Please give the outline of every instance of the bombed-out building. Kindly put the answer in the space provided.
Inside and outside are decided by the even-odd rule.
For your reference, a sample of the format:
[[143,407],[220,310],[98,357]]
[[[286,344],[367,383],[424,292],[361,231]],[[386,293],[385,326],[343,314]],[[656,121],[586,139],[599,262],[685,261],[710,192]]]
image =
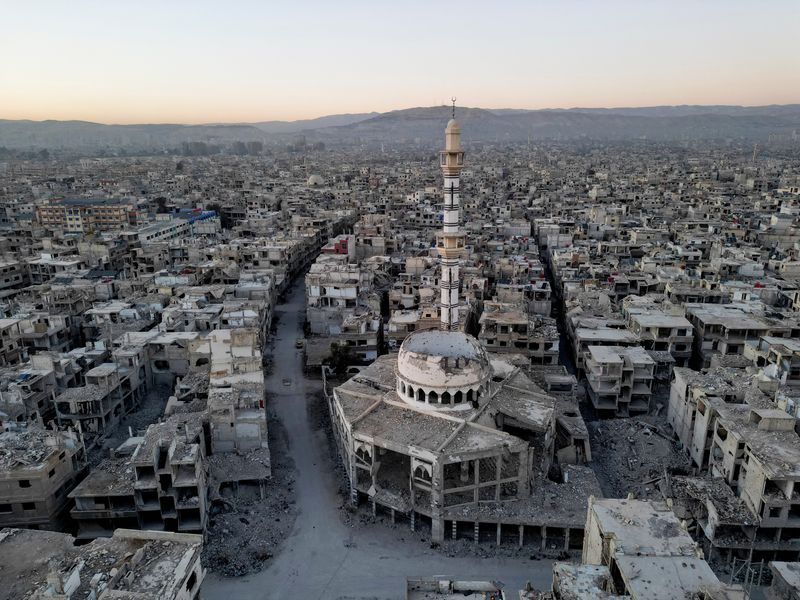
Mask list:
[[[375,510],[387,511],[394,518],[408,519],[413,529],[419,522],[429,525],[433,541],[466,536],[476,542],[488,538],[498,544],[504,539],[520,545],[527,542],[567,550],[581,547],[583,518],[581,506],[597,482],[579,466],[565,469],[563,484],[547,479],[554,457],[556,424],[555,399],[542,391],[518,366],[489,353],[479,340],[460,330],[459,259],[464,244],[459,215],[459,173],[463,164],[459,125],[453,118],[446,127],[446,148],[441,154],[441,166],[445,177],[444,232],[438,239],[442,273],[440,284],[440,327],[414,331],[406,336],[397,355],[383,356],[334,389],[328,400],[335,434],[348,479],[352,502],[369,501]],[[573,492],[574,502],[560,502],[552,509],[548,498],[558,495],[561,488]]]

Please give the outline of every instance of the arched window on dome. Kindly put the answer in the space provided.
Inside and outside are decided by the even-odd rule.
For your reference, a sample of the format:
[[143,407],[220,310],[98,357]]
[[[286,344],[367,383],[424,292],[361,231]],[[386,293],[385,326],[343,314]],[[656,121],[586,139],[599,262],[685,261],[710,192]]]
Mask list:
[[414,391],[412,386],[408,385],[410,386],[407,386],[407,395],[408,397],[413,399],[414,395]]
[[432,403],[437,403],[439,402],[439,398],[437,392],[433,391],[431,391],[429,397],[429,402]]
[[425,402],[425,393],[421,388],[417,390],[417,401],[421,402]]
[[446,391],[442,393],[441,399],[441,403],[444,404],[450,404],[451,400],[451,396],[449,392]]
[[459,390],[454,394],[453,401],[454,404],[460,404],[463,400],[463,394],[461,390]]
[[470,404],[473,400],[473,390],[471,389],[467,391],[466,397],[466,401]]

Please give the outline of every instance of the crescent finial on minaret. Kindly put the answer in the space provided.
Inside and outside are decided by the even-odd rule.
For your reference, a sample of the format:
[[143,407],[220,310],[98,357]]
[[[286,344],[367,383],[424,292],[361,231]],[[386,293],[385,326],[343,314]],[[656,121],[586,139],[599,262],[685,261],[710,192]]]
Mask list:
[[454,95],[452,98],[451,96],[452,108],[452,118],[455,119],[455,104],[457,99]]

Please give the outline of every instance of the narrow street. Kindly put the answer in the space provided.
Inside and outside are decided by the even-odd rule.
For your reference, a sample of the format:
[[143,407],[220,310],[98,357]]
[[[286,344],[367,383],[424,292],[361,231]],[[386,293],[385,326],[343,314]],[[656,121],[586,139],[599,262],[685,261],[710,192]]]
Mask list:
[[289,439],[289,450],[297,469],[296,481],[298,516],[292,533],[278,553],[262,572],[238,578],[226,578],[210,573],[203,585],[203,597],[207,600],[294,598],[306,600],[325,599],[363,599],[386,600],[403,598],[405,577],[438,575],[446,577],[503,581],[513,596],[529,579],[536,587],[548,589],[551,581],[551,562],[502,557],[486,559],[472,556],[450,558],[435,550],[410,531],[377,525],[361,526],[356,518],[352,526],[345,524],[340,515],[341,500],[332,461],[326,452],[327,442],[324,430],[316,428],[307,415],[307,399],[320,391],[321,381],[304,377],[301,352],[295,348],[295,340],[302,335],[305,299],[303,279],[299,278],[287,295],[286,302],[276,307],[277,328],[272,370],[266,381],[269,402],[273,403]]

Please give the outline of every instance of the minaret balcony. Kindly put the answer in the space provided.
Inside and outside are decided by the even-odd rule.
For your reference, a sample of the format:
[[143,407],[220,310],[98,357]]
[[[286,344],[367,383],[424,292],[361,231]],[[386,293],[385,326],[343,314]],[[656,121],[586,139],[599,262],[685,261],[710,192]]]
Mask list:
[[463,167],[464,161],[464,153],[461,151],[450,151],[444,150],[440,152],[440,165],[443,167]]
[[460,259],[463,255],[463,248],[441,248],[441,246],[438,250],[440,256],[444,259]]
[[459,227],[455,232],[450,232],[446,233],[442,231],[437,231],[435,235],[436,239],[436,247],[443,247],[455,245],[463,249],[466,235],[463,228]]

